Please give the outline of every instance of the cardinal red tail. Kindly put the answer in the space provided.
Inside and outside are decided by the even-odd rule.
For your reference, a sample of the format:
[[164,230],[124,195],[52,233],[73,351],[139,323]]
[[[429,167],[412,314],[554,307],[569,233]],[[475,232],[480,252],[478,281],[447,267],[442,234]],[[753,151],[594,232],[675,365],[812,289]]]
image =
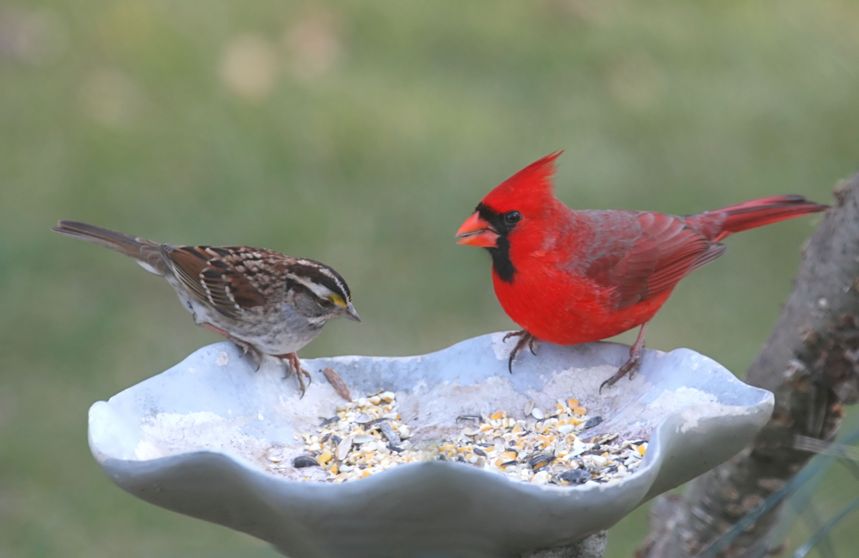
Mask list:
[[[693,217],[705,222],[709,222],[718,227],[714,232],[713,241],[719,241],[731,234],[811,213],[827,210],[828,206],[812,202],[799,195],[782,195],[757,199],[744,202],[701,214]],[[725,219],[713,219],[718,216]]]

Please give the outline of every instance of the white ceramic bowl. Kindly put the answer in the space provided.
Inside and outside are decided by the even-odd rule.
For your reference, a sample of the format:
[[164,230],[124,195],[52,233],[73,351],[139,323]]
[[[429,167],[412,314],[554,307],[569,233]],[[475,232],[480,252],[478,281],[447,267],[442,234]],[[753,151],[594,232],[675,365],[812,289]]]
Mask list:
[[[506,358],[512,343],[498,333],[470,339],[438,352],[414,357],[337,357],[303,361],[314,377],[305,397],[299,399],[294,378],[284,380],[281,367],[267,364],[257,373],[229,342],[203,347],[172,368],[91,407],[89,417],[89,443],[96,460],[121,488],[156,505],[243,531],[272,543],[282,552],[296,558],[363,557],[483,557],[516,556],[534,549],[564,545],[613,525],[641,503],[708,470],[744,448],[770,417],[774,400],[769,392],[745,385],[715,361],[690,350],[646,351],[639,374],[599,393],[598,386],[626,359],[628,347],[607,343],[562,347],[540,343],[536,357],[523,350],[509,375]],[[388,390],[396,392],[403,419],[416,431],[454,426],[457,416],[503,410],[521,417],[529,401],[550,409],[557,399],[573,397],[605,421],[589,433],[617,432],[624,436],[649,438],[647,457],[634,473],[610,483],[560,487],[524,484],[466,464],[436,461],[398,466],[365,479],[338,484],[304,481],[269,472],[264,461],[266,449],[277,443],[298,455],[303,448],[295,433],[311,431],[342,402],[319,371],[326,366],[335,368],[357,396]]]

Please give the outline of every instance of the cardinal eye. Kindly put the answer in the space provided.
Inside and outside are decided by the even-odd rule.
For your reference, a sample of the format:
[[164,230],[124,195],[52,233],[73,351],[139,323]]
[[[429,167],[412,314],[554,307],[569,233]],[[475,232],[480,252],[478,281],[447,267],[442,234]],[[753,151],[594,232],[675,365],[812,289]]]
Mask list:
[[521,220],[521,214],[517,211],[511,211],[504,214],[503,216],[505,224],[509,226],[515,225],[517,223]]

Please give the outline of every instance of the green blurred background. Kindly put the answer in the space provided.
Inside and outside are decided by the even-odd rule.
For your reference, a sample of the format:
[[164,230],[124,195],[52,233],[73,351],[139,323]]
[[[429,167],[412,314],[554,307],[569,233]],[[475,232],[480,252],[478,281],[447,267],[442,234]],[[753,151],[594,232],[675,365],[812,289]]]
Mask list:
[[[48,231],[57,218],[76,218],[167,242],[260,245],[326,261],[347,277],[365,323],[335,322],[302,355],[423,353],[473,335],[512,327],[493,297],[487,255],[455,245],[452,233],[489,188],[532,160],[562,147],[556,193],[574,207],[656,209],[684,214],[770,194],[799,193],[826,202],[836,181],[859,170],[859,4],[849,0],[730,2],[547,0],[531,2],[226,2],[6,0],[0,10],[0,361],[0,557],[275,556],[264,542],[158,509],[121,492],[100,471],[86,448],[87,406],[170,366],[217,337],[195,327],[167,285],[118,255],[60,237]],[[763,343],[789,290],[802,244],[819,218],[801,219],[731,239],[728,255],[686,280],[649,330],[649,347],[693,347],[742,374]],[[629,556],[646,531],[646,513],[641,509],[610,532],[610,557]],[[812,503],[825,520],[856,481],[835,467],[815,493]],[[859,541],[857,530],[839,529],[835,543],[841,549]],[[791,531],[789,545],[800,543],[808,531],[801,524]]]

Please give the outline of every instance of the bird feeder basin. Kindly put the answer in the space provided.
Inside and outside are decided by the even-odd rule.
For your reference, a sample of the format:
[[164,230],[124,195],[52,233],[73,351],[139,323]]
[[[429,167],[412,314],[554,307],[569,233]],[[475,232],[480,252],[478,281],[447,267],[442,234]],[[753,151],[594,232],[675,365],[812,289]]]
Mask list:
[[[539,549],[567,545],[613,525],[645,501],[712,468],[741,450],[768,420],[774,403],[771,393],[742,383],[717,362],[690,350],[645,351],[639,373],[599,392],[599,386],[627,357],[628,347],[607,343],[562,347],[539,343],[536,356],[522,350],[509,374],[507,356],[514,342],[497,333],[473,338],[431,354],[407,357],[347,356],[302,361],[314,380],[301,399],[294,378],[284,378],[282,367],[266,363],[258,372],[230,342],[203,347],[172,368],[92,406],[89,413],[89,444],[98,463],[121,488],[158,506],[236,529],[272,543],[281,553],[301,558],[430,556],[515,557]],[[572,483],[534,482],[427,452],[425,458],[336,484],[324,476],[342,455],[311,453],[320,466],[292,467],[297,458],[307,459],[308,442],[348,404],[322,374],[325,368],[335,369],[357,402],[396,397],[398,421],[407,427],[412,445],[418,446],[451,437],[473,419],[473,435],[490,416],[524,436],[561,404],[591,418],[576,427],[580,440],[626,439],[644,457],[625,474],[600,482],[578,477]],[[589,454],[598,460],[600,447],[589,446]]]

